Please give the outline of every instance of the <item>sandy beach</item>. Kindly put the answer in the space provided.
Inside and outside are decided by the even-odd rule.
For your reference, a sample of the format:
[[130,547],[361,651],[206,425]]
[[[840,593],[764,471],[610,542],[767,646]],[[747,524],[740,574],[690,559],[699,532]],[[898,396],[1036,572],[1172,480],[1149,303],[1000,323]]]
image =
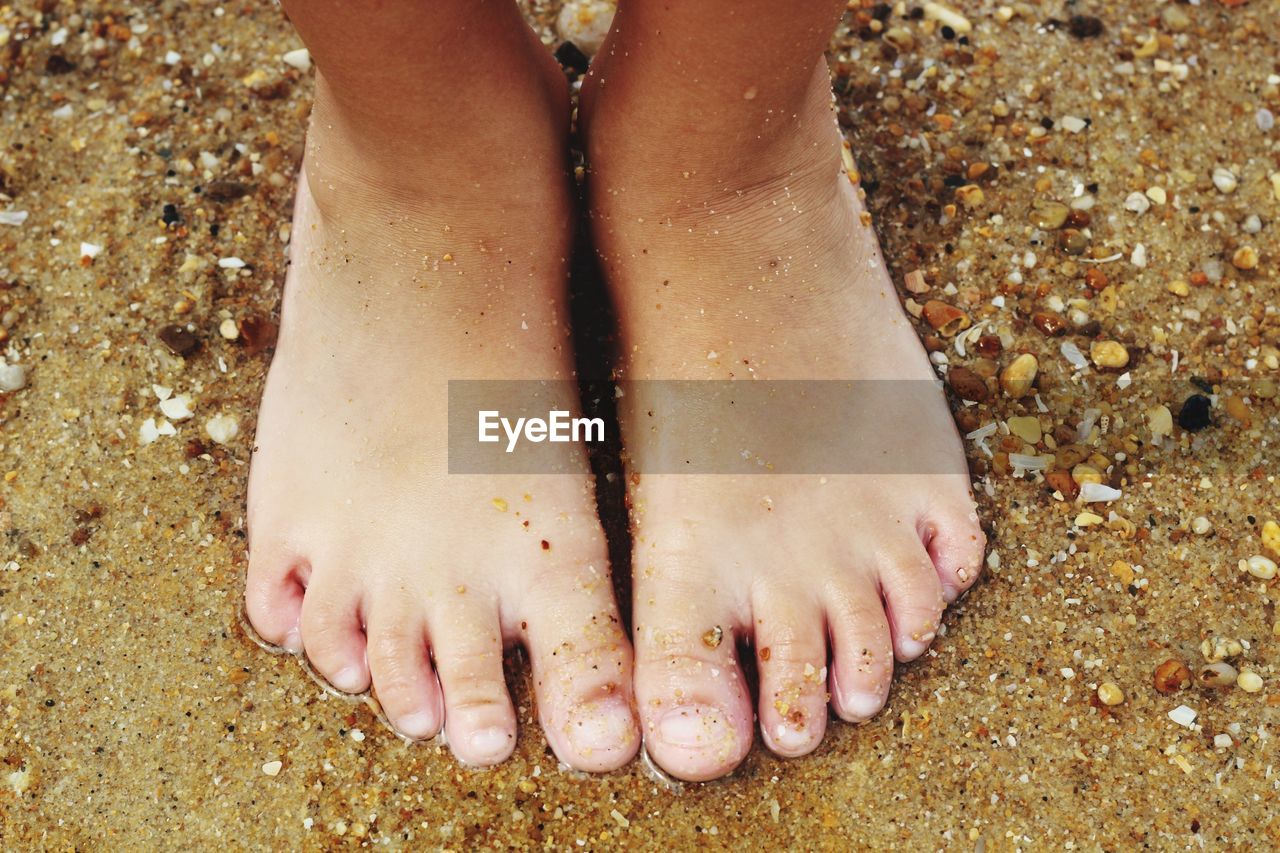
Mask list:
[[[815,755],[787,762],[758,747],[729,779],[679,785],[639,763],[598,779],[561,769],[537,727],[523,654],[513,649],[507,664],[522,729],[514,758],[489,772],[461,768],[440,742],[406,744],[379,719],[375,702],[330,694],[294,658],[261,649],[242,617],[245,493],[257,405],[275,337],[294,189],[315,72],[275,4],[21,1],[0,7],[0,327],[0,845],[7,849],[408,848],[643,848],[1266,849],[1280,845],[1280,622],[1275,562],[1280,559],[1280,147],[1280,34],[1275,1],[851,4],[829,51],[842,125],[895,281],[950,392],[991,545],[985,578],[947,613],[942,634],[922,660],[899,667],[888,708],[861,727],[835,722]],[[535,0],[524,5],[550,50],[558,46],[557,3]],[[603,499],[614,540],[626,529],[617,492]],[[626,543],[613,541],[614,568],[626,572]]]

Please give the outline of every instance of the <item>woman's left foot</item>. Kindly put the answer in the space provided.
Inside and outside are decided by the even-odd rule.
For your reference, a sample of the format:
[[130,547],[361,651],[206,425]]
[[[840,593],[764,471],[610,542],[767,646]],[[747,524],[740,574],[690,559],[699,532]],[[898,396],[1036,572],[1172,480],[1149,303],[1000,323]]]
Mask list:
[[[816,69],[803,105],[750,104],[785,130],[768,138],[717,127],[717,115],[701,115],[695,128],[680,111],[639,103],[632,93],[670,92],[651,65],[639,83],[606,46],[585,92],[593,236],[618,307],[624,352],[623,379],[903,380],[904,402],[876,413],[876,448],[902,464],[885,475],[885,457],[841,460],[842,475],[657,474],[648,433],[664,402],[654,385],[631,384],[622,402],[623,432],[632,464],[629,495],[633,512],[636,691],[648,751],[663,768],[681,778],[703,781],[729,772],[745,757],[754,736],[751,698],[737,655],[740,642],[753,641],[760,682],[758,712],[763,740],[779,756],[801,756],[817,747],[827,726],[827,701],[843,719],[860,722],[879,712],[887,698],[894,662],[920,657],[935,637],[943,609],[976,580],[984,550],[963,452],[932,368],[898,301],[858,194],[842,169],[841,138],[833,118],[826,66]],[[734,412],[712,406],[699,421],[724,431],[736,428]]]

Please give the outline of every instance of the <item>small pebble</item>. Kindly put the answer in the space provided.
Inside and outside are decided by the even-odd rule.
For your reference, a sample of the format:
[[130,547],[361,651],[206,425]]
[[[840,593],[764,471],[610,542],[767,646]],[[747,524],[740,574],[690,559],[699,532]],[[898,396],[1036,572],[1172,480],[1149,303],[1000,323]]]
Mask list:
[[1262,555],[1255,555],[1246,559],[1242,559],[1239,564],[1240,569],[1247,572],[1254,577],[1263,580],[1271,580],[1275,578],[1277,573],[1277,566],[1276,562]]
[[224,339],[234,341],[239,337],[239,328],[235,320],[228,318],[223,320],[219,326],[219,333]]
[[1097,695],[1100,701],[1109,706],[1114,706],[1122,704],[1125,700],[1124,694],[1121,688],[1113,682],[1103,682],[1097,689]]
[[1241,246],[1232,254],[1232,263],[1237,269],[1244,270],[1251,270],[1256,268],[1259,261],[1259,257],[1257,251],[1251,246]]
[[1115,341],[1106,340],[1092,343],[1090,347],[1090,356],[1095,365],[1105,368],[1124,368],[1129,362],[1129,355],[1127,349],[1121,344]]
[[1201,686],[1215,688],[1228,687],[1235,683],[1239,672],[1231,665],[1222,661],[1207,664],[1200,668],[1197,677],[1198,682]]
[[1254,672],[1246,670],[1240,673],[1237,679],[1236,683],[1239,688],[1247,693],[1255,693],[1260,691],[1264,687],[1264,682],[1261,676]]
[[1154,688],[1161,693],[1172,693],[1187,687],[1191,684],[1192,674],[1184,664],[1175,659],[1167,659],[1156,668],[1153,675]]
[[1150,208],[1151,203],[1148,197],[1143,193],[1134,191],[1127,196],[1124,202],[1125,209],[1135,213],[1141,214],[1146,212]]
[[1104,28],[1103,23],[1099,18],[1085,15],[1072,15],[1068,21],[1068,30],[1072,36],[1082,39],[1095,37],[1101,34]]
[[1184,402],[1177,417],[1178,425],[1183,429],[1190,432],[1196,432],[1204,429],[1212,424],[1210,416],[1211,402],[1209,398],[1200,394],[1190,395]]
[[279,775],[283,765],[281,760],[274,760],[266,762],[262,766],[262,772],[267,775],[273,777]]
[[1038,372],[1038,362],[1035,356],[1027,352],[1018,356],[1009,363],[1000,374],[1000,384],[1006,395],[1015,398],[1021,398],[1030,392]]
[[562,40],[572,43],[588,57],[593,56],[600,48],[611,26],[617,3],[600,0],[569,0],[564,3],[556,20],[556,29]]
[[1221,192],[1225,194],[1234,192],[1238,185],[1238,180],[1234,174],[1228,169],[1221,167],[1216,167],[1212,176],[1212,180],[1216,188]]
[[1264,523],[1261,533],[1261,540],[1264,548],[1280,557],[1280,523],[1274,520],[1269,520]]
[[1213,530],[1213,525],[1205,516],[1199,516],[1192,520],[1191,527],[1192,531],[1198,535],[1206,535]]
[[1088,121],[1079,117],[1068,115],[1062,118],[1059,123],[1063,129],[1071,133],[1076,134],[1080,133],[1088,127]]

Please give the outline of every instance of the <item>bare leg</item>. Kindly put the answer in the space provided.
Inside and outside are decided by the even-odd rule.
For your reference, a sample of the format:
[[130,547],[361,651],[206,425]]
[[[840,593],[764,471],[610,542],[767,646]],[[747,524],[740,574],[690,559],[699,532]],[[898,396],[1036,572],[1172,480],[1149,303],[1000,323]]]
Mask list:
[[522,641],[530,651],[543,727],[556,753],[569,764],[588,770],[612,769],[630,759],[638,745],[630,697],[631,657],[609,586],[606,550],[588,475],[450,477],[446,470],[447,379],[567,379],[572,376],[564,298],[573,213],[566,168],[566,82],[509,0],[357,2],[290,0],[284,4],[318,64],[316,98],[298,192],[280,338],[260,412],[249,495],[251,554],[246,595],[249,618],[265,639],[304,654],[341,691],[374,690],[397,730],[413,738],[430,738],[443,728],[457,757],[471,764],[491,764],[509,755],[515,743],[515,715],[503,678],[503,644]]
[[[842,0],[779,3],[772,0],[624,0],[583,92],[593,232],[618,306],[628,379],[888,379],[930,383],[935,376],[900,306],[857,192],[846,176],[822,52],[845,4]],[[922,440],[934,453],[928,472],[869,476],[673,476],[644,473],[645,444],[633,440],[639,474],[629,478],[634,527],[636,691],[647,748],[660,765],[684,778],[706,779],[728,772],[745,756],[753,737],[751,701],[736,656],[735,638],[753,641],[760,674],[758,716],[764,742],[779,755],[802,755],[818,746],[827,723],[827,701],[845,720],[866,720],[885,703],[895,661],[919,657],[935,635],[942,609],[975,579],[983,550],[963,456],[943,396],[924,384],[922,404],[885,409],[876,425],[894,454],[917,464]],[[663,404],[639,393],[623,401],[623,439],[640,434],[639,415]],[[717,424],[731,429],[734,415],[725,410]]]

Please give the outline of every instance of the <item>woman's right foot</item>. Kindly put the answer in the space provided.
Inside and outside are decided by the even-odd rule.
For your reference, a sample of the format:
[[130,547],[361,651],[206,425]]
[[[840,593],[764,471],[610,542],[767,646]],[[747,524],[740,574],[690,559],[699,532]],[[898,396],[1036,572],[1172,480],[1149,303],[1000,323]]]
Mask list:
[[[416,57],[388,79],[399,88],[364,101],[320,76],[295,211],[281,330],[258,420],[249,496],[250,560],[246,595],[249,620],[265,640],[305,655],[317,671],[341,692],[374,691],[395,729],[413,739],[430,738],[443,729],[457,758],[475,766],[502,761],[515,747],[516,719],[503,674],[503,645],[520,641],[529,649],[541,722],[558,757],[580,770],[611,770],[629,761],[639,745],[631,695],[631,654],[613,597],[606,548],[583,453],[573,451],[578,474],[460,476],[448,474],[448,381],[458,379],[559,380],[560,389],[573,389],[565,299],[573,214],[566,168],[567,96],[563,75],[532,37],[507,45],[490,29],[491,75],[465,74],[472,88],[413,78]],[[290,8],[304,36],[317,25]],[[440,44],[413,42],[413,49],[431,57]],[[413,21],[430,14],[409,3]],[[577,408],[570,393],[556,407]],[[426,91],[435,110],[414,99]],[[312,46],[322,73],[326,56]]]

